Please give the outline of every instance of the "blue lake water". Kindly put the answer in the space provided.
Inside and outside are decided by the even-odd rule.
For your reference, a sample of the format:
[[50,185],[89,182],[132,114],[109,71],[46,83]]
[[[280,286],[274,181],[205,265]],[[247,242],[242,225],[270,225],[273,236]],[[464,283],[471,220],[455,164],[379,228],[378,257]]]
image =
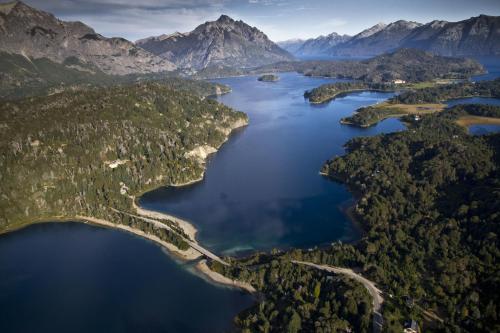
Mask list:
[[365,92],[353,94],[324,105],[311,105],[303,96],[304,91],[325,83],[335,81],[330,79],[306,77],[295,73],[283,73],[279,82],[259,82],[254,76],[222,79],[216,81],[232,86],[233,92],[218,98],[220,102],[247,113],[251,124],[233,136],[209,162],[205,178],[202,182],[183,188],[163,188],[144,194],[139,203],[146,208],[166,212],[191,221],[200,231],[198,238],[205,246],[228,255],[243,250],[314,246],[338,240],[349,241],[358,238],[358,233],[341,209],[352,197],[345,187],[319,175],[320,168],[325,161],[335,155],[344,153],[343,145],[352,137],[402,130],[404,126],[397,119],[389,119],[372,128],[362,129],[340,125],[339,120],[360,107],[382,101],[392,96],[392,93]]
[[475,76],[472,79],[475,81],[492,80],[497,78],[500,77],[500,57],[498,56],[479,56],[474,58],[481,63],[486,69],[488,73],[483,75]]
[[173,260],[157,245],[127,233],[76,223],[49,223],[35,225],[0,237],[0,333],[53,332],[218,332],[230,329],[233,317],[253,303],[252,298],[238,291],[214,286],[190,272],[190,268]]

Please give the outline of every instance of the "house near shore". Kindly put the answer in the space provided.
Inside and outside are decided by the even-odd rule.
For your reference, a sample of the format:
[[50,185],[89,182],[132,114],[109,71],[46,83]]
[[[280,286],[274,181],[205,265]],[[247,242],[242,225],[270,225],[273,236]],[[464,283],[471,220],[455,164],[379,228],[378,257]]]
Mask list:
[[404,327],[403,333],[419,333],[419,329],[417,321],[413,320],[407,322]]
[[405,84],[406,82],[406,81],[401,79],[400,79],[393,80],[393,83],[396,84]]

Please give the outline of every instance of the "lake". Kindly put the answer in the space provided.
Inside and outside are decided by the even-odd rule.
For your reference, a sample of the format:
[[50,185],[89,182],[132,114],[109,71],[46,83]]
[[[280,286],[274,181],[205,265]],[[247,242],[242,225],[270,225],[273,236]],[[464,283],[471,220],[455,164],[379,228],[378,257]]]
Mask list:
[[[309,247],[339,240],[350,241],[359,237],[359,233],[344,214],[345,207],[352,203],[352,197],[345,187],[317,174],[325,160],[344,152],[343,145],[352,137],[402,130],[403,126],[397,119],[389,119],[368,130],[339,125],[339,119],[351,114],[357,108],[387,99],[392,93],[365,92],[353,94],[322,105],[310,105],[303,97],[304,90],[335,80],[305,77],[286,72],[277,83],[258,82],[256,77],[223,78],[216,81],[231,85],[233,92],[219,97],[219,101],[248,113],[251,125],[238,131],[208,163],[205,180],[186,188],[160,188],[141,197],[141,205],[188,219],[200,229],[199,238],[204,245],[226,254],[236,254],[255,249],[284,248],[292,246]],[[251,297],[240,292],[211,284],[193,273],[192,264],[179,263],[151,242],[120,231],[100,228],[80,223],[46,223],[36,224],[18,231],[0,236],[0,332],[218,332],[230,329],[233,316],[255,302]],[[499,102],[491,99],[450,100],[450,104],[468,102]]]
[[192,267],[175,261],[158,246],[151,242],[127,233],[79,223],[45,223],[36,224],[15,232],[0,236],[0,332],[8,333],[21,332],[208,332],[218,332],[230,328],[234,316],[242,310],[252,305],[254,300],[249,296],[238,291],[212,285],[191,272]]
[[[318,175],[324,161],[334,155],[344,153],[343,143],[353,137],[403,129],[398,120],[388,120],[377,126],[366,130],[339,125],[339,119],[361,106],[384,100],[393,94],[358,93],[321,106],[310,105],[303,97],[304,90],[332,80],[306,77],[290,73],[281,75],[279,83],[258,82],[256,76],[218,80],[232,86],[233,93],[220,97],[220,101],[248,113],[251,125],[238,131],[209,162],[205,180],[198,184],[180,189],[162,189],[146,194],[141,201],[142,205],[188,218],[200,228],[201,242],[226,253],[247,249],[266,249],[271,247],[308,246],[339,240],[353,240],[359,235],[342,211],[352,197],[343,186]],[[0,332],[138,332],[219,332],[229,329],[235,315],[253,304],[253,298],[239,291],[217,286],[192,273],[192,264],[178,263],[155,244],[124,232],[78,223],[46,223],[36,224],[15,232],[0,236]]]
[[359,236],[358,232],[343,212],[344,208],[352,197],[344,186],[319,175],[322,164],[336,154],[344,154],[344,143],[352,137],[402,130],[404,126],[397,119],[389,119],[369,129],[362,129],[340,125],[339,120],[360,107],[382,101],[392,96],[392,93],[365,92],[352,94],[323,105],[312,105],[303,98],[304,91],[334,80],[330,79],[306,77],[295,73],[281,73],[279,82],[261,82],[254,76],[221,79],[216,81],[232,87],[233,91],[218,98],[220,102],[249,114],[250,123],[248,127],[238,131],[208,162],[205,178],[202,182],[182,188],[165,187],[145,194],[139,201],[144,208],[165,212],[189,220],[199,229],[198,239],[206,246],[219,253],[234,255],[241,251],[296,247],[304,248],[340,240],[350,242]]

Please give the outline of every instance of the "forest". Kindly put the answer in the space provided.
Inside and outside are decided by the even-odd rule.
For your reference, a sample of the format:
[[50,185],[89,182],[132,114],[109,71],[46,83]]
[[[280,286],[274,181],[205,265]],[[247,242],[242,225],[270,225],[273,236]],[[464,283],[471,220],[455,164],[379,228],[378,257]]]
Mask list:
[[[145,82],[108,88],[90,89],[83,91],[68,91],[48,96],[27,98],[14,101],[4,101],[0,106],[0,193],[0,233],[39,220],[70,219],[78,215],[95,217],[135,226],[145,230],[149,226],[139,220],[118,215],[109,208],[131,211],[131,201],[129,197],[162,185],[186,182],[200,177],[204,168],[197,159],[189,157],[188,152],[198,146],[207,145],[217,148],[225,141],[232,128],[248,122],[246,115],[231,109],[211,99],[204,99],[187,91],[200,84],[187,81],[177,80],[173,83]],[[168,231],[151,229],[151,233],[157,234],[182,248],[186,245],[176,234]],[[180,85],[185,82],[185,86],[173,90],[171,85]],[[174,222],[170,222],[170,227],[175,228]]]
[[342,96],[355,91],[396,91],[396,85],[389,83],[368,83],[360,81],[355,81],[353,82],[339,82],[328,84],[324,84],[318,87],[305,92],[304,97],[308,99],[312,103],[323,103]]
[[414,104],[423,103],[434,103],[441,102],[452,99],[477,96],[500,98],[500,79],[489,81],[470,82],[468,81],[454,84],[438,85],[431,87],[415,90],[408,90],[396,96],[389,101],[392,103]]
[[[289,277],[294,281],[300,280],[309,292],[317,279],[312,272],[291,266],[290,259],[354,268],[375,282],[388,295],[383,310],[385,332],[401,332],[405,321],[412,318],[422,323],[424,331],[449,332],[494,332],[500,330],[498,290],[500,286],[499,262],[500,254],[498,241],[500,210],[500,133],[473,137],[454,122],[461,114],[499,115],[500,107],[477,105],[455,106],[442,112],[423,116],[420,121],[410,121],[406,131],[369,137],[354,138],[346,144],[347,153],[343,156],[337,156],[326,162],[321,171],[333,179],[346,184],[358,197],[353,214],[365,231],[363,238],[354,244],[334,243],[327,247],[307,250],[275,251],[271,254],[259,254],[236,260],[231,269],[212,265],[217,270],[229,276],[252,282],[262,293],[265,301],[243,314],[247,321],[238,321],[241,327],[247,328],[249,318],[258,323],[280,321],[269,330],[259,326],[255,331],[268,332],[279,332],[280,328],[299,318],[285,317],[280,319],[265,309],[285,306],[289,303],[277,295],[285,282],[280,277]],[[310,300],[302,299],[295,302],[313,310],[300,316],[301,325],[309,325],[312,319],[320,326],[321,319],[317,307],[310,307]],[[364,323],[348,321],[352,331],[364,332],[368,330]],[[338,301],[337,296],[332,294],[330,303]]]

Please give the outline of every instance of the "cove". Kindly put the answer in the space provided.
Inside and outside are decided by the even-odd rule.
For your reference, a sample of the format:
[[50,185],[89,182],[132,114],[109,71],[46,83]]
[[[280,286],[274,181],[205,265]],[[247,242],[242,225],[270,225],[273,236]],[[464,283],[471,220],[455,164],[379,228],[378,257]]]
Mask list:
[[233,318],[242,310],[252,305],[254,301],[252,297],[239,291],[212,285],[194,274],[189,264],[177,263],[158,246],[149,241],[124,232],[78,223],[37,223],[15,232],[0,236],[0,332],[213,332],[230,331]]
[[186,219],[195,225],[199,230],[198,238],[204,246],[220,253],[233,255],[241,251],[268,250],[275,247],[279,248],[320,246],[333,241],[351,241],[360,237],[357,230],[343,212],[343,208],[353,197],[344,186],[319,175],[322,164],[336,154],[344,154],[344,143],[354,137],[401,130],[405,127],[396,119],[388,119],[369,129],[363,129],[341,125],[338,121],[360,107],[379,102],[391,97],[392,93],[365,92],[355,93],[321,105],[312,105],[303,97],[304,91],[335,80],[331,79],[306,77],[296,73],[282,73],[278,82],[261,82],[254,76],[220,79],[215,81],[231,86],[232,93],[218,97],[220,102],[247,113],[250,119],[249,126],[239,131],[209,160],[204,180],[196,184],[180,188],[164,187],[147,193],[140,198],[140,205],[148,209],[160,211]]

